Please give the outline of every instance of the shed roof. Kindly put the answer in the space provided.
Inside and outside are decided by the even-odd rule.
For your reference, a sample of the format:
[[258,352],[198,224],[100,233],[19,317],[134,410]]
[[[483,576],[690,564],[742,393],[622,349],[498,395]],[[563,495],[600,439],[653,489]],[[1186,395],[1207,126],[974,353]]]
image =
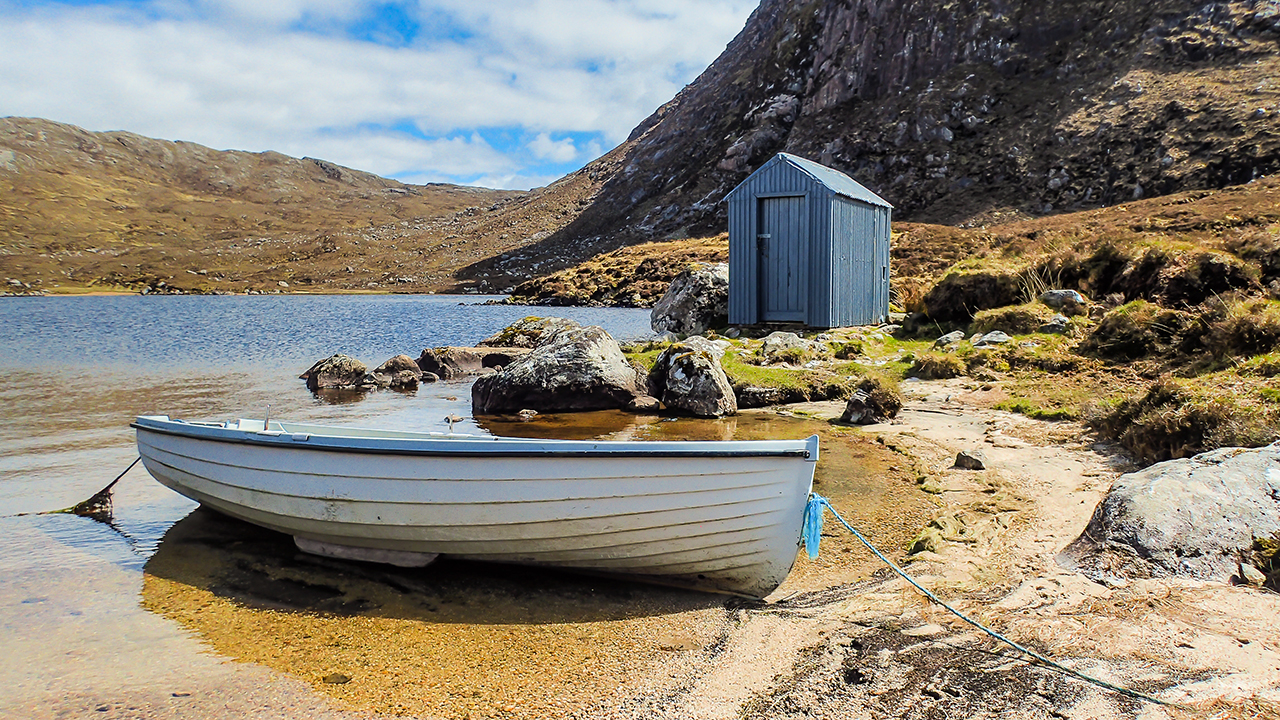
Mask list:
[[892,208],[892,205],[847,175],[837,170],[789,153],[779,153],[759,168],[728,194],[731,195],[748,183],[758,173],[778,162],[787,162],[837,194],[873,205]]

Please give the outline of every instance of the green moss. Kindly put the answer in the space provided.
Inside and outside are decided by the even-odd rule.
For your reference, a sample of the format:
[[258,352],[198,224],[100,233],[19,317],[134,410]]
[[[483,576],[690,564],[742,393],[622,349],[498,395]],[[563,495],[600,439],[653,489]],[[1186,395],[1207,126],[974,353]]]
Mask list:
[[909,372],[910,374],[923,379],[943,379],[957,377],[965,373],[966,366],[963,360],[955,355],[946,353],[928,352],[917,357]]
[[997,404],[995,408],[1021,414],[1034,419],[1049,421],[1073,420],[1079,418],[1080,414],[1079,409],[1066,407],[1048,407],[1042,406],[1026,398],[1019,398],[1010,400]]
[[771,366],[759,366],[744,362],[740,358],[741,350],[731,350],[722,358],[721,365],[735,388],[751,387],[780,389],[788,398],[808,399],[846,396],[852,391],[850,379],[827,372],[798,368]]

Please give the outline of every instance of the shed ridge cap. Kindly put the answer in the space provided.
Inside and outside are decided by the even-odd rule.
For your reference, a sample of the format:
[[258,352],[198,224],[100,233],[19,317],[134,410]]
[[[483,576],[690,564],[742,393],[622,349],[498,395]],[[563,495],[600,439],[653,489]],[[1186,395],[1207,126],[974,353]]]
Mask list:
[[871,205],[892,209],[893,205],[843,172],[789,152],[779,152],[759,167],[729,192],[725,196],[724,201],[735,195],[753,180],[758,174],[779,163],[785,163],[835,194]]

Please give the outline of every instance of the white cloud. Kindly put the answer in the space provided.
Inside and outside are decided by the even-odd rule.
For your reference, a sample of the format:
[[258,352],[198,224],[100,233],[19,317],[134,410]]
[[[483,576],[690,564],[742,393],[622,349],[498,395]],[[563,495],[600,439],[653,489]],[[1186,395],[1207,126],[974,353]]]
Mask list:
[[[749,0],[543,0],[477,3],[472,0],[400,0],[400,11],[426,24],[418,39],[396,47],[366,42],[340,30],[386,4],[375,0],[160,0],[141,4],[27,8],[0,0],[0,22],[5,28],[5,42],[0,45],[0,115],[27,115],[74,123],[94,130],[123,129],[163,138],[188,140],[220,148],[267,150],[320,157],[380,174],[451,181],[479,177],[509,182],[541,182],[553,166],[596,157],[607,148],[598,141],[574,142],[566,133],[596,135],[611,147],[712,60],[740,27],[754,3]],[[492,146],[474,132],[508,127],[534,139],[522,145]]]
[[564,138],[560,140],[552,140],[549,134],[544,132],[535,137],[536,138],[527,145],[535,158],[551,160],[558,163],[570,162],[578,157],[579,153],[572,138]]

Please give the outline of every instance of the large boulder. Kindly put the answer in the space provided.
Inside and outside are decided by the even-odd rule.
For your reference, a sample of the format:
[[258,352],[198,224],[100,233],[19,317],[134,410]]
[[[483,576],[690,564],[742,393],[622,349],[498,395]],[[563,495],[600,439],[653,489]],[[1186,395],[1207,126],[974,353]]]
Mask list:
[[733,387],[720,364],[724,351],[723,347],[700,336],[694,336],[666,348],[658,357],[648,377],[649,391],[669,409],[681,411],[702,417],[720,417],[737,413],[738,406]]
[[507,347],[480,347],[476,348],[443,346],[424,349],[416,362],[421,371],[434,374],[446,380],[487,373],[510,364],[516,359],[530,352],[529,348]]
[[511,325],[476,344],[481,347],[516,348],[532,349],[548,341],[561,331],[582,326],[574,320],[564,318],[529,316]]
[[317,362],[299,377],[305,380],[307,388],[312,391],[331,389],[356,389],[366,384],[365,379],[367,368],[363,362],[343,354],[336,354]]
[[1167,461],[1120,477],[1095,511],[1084,533],[1064,551],[1060,560],[1096,580],[1109,581],[1118,578],[1177,576],[1226,581],[1237,572],[1239,559],[1250,554],[1255,537],[1269,539],[1280,531],[1280,442],[1259,449],[1223,448],[1189,458]]
[[671,332],[688,335],[699,334],[713,328],[722,327],[727,324],[728,308],[728,263],[702,263],[685,270],[673,279],[666,293],[658,301],[651,312],[651,326],[655,333]]
[[643,375],[627,361],[616,341],[600,327],[589,326],[563,330],[548,342],[514,360],[499,372],[478,378],[472,388],[473,412],[477,414],[515,413],[526,408],[542,412],[590,410],[634,407],[647,396]]

